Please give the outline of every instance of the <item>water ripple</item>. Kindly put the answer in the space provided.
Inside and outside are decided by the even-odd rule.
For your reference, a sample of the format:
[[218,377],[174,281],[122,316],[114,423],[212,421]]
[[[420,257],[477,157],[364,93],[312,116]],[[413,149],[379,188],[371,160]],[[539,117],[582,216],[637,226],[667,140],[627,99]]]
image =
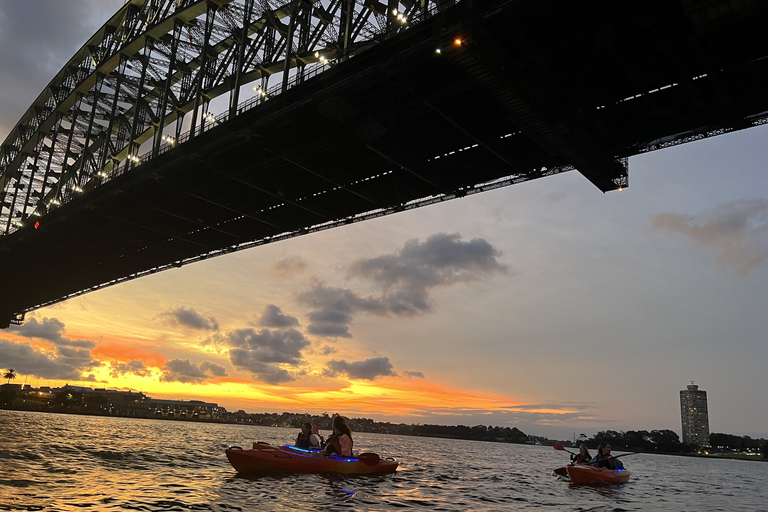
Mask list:
[[362,476],[283,474],[242,476],[235,473],[222,452],[228,445],[249,446],[254,440],[282,444],[295,437],[295,430],[249,426],[0,411],[0,458],[3,468],[0,478],[0,510],[43,510],[53,512],[89,509],[93,510],[286,512],[291,511],[385,511],[398,510],[458,512],[534,511],[627,512],[642,510],[689,511],[746,511],[767,510],[768,494],[763,483],[768,480],[768,463],[636,455],[628,466],[634,475],[629,483],[621,486],[575,486],[552,478],[551,470],[567,462],[559,452],[542,447],[355,433],[356,447],[400,459],[402,465],[395,475]]

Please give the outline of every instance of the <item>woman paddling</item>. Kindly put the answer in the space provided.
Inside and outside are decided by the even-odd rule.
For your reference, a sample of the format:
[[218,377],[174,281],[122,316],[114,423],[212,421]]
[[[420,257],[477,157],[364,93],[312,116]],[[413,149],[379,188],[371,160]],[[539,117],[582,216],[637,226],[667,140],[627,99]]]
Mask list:
[[586,445],[582,443],[579,448],[579,454],[575,454],[571,456],[571,464],[585,464],[589,463],[592,458],[590,454]]
[[614,459],[611,453],[611,445],[607,442],[602,448],[602,452],[597,458],[597,467],[602,467],[614,470],[619,470],[624,468],[622,462],[617,459]]

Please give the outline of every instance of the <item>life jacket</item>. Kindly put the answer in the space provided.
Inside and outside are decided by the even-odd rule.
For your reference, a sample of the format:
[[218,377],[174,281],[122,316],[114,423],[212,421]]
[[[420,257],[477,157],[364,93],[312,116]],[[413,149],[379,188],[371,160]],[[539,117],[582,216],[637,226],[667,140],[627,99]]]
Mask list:
[[296,447],[301,448],[305,448],[305,449],[310,447],[309,434],[305,434],[303,431],[298,434],[295,444]]
[[588,456],[580,453],[575,456],[574,461],[577,464],[586,464],[592,459]]
[[327,440],[326,446],[329,453],[336,453],[342,456],[352,456],[353,439],[345,433],[340,436],[332,435]]
[[606,457],[598,457],[597,467],[602,467],[614,470],[619,469],[623,469],[623,465],[621,461],[614,459],[611,455]]

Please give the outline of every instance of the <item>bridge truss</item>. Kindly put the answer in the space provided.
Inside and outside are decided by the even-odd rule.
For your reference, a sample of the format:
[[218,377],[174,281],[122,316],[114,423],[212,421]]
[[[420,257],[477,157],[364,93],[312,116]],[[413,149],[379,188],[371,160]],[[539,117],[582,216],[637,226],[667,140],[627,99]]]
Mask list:
[[[0,237],[9,234],[81,194],[194,137],[205,130],[298,84],[333,64],[340,62],[427,17],[436,4],[391,0],[386,4],[373,0],[130,0],[74,55],[29,108],[0,148]],[[217,117],[208,111],[212,99],[229,94],[229,109]],[[252,93],[244,87],[255,82]],[[244,93],[249,93],[250,101],[244,101]]]

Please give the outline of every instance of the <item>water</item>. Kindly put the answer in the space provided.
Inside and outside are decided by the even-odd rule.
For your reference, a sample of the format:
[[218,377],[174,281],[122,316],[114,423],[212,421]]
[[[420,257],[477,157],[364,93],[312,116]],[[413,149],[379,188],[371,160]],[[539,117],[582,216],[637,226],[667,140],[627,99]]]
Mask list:
[[629,483],[615,486],[575,486],[552,477],[551,470],[567,462],[567,455],[547,447],[355,433],[355,449],[398,458],[402,465],[396,474],[380,476],[300,475],[287,474],[246,478],[237,475],[222,452],[227,445],[249,446],[254,440],[284,445],[294,439],[297,429],[0,411],[0,510],[71,511],[75,510],[214,511],[380,511],[403,510],[444,511],[624,511],[647,510],[682,511],[768,511],[768,463],[637,454],[624,458],[632,477]]

